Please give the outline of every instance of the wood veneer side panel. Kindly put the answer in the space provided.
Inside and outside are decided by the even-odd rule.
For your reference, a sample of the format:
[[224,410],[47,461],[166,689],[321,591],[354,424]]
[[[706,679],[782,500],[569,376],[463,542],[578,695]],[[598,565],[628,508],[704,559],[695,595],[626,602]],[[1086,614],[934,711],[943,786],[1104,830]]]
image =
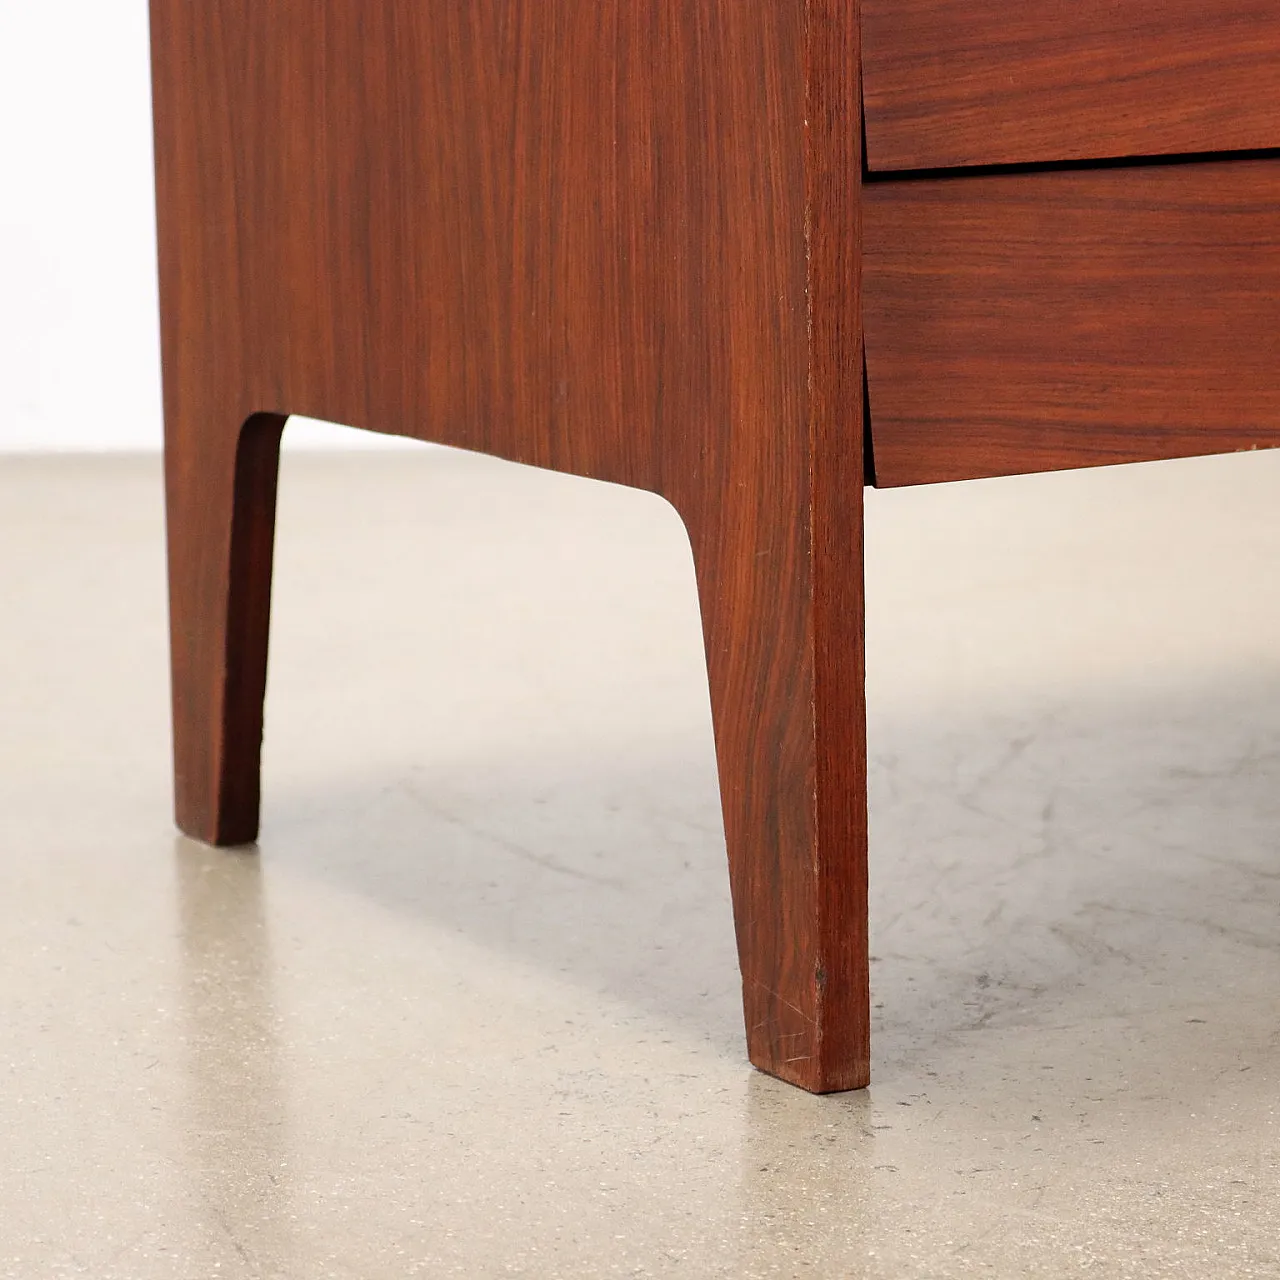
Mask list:
[[1089,170],[874,183],[864,188],[864,321],[877,483],[887,486],[1280,446],[1280,160]]
[[[856,55],[856,6],[811,2],[827,21],[818,40],[807,0],[751,5],[724,0],[274,0],[224,0],[216,6],[152,0],[168,448],[172,475],[198,477],[202,459],[232,457],[227,444],[252,412],[297,413],[471,448],[514,460],[653,489],[669,497],[688,526],[699,577],[752,1061],[812,1090],[865,1083],[865,896],[860,897],[861,800],[818,797],[825,777],[861,779],[862,757],[838,766],[860,731],[851,726],[820,747],[817,684],[861,667],[817,634],[860,594],[836,584],[859,509],[854,504],[816,534],[817,504],[847,504],[858,456],[841,453],[837,402],[856,343],[856,293],[833,287],[811,308],[808,164],[821,166],[820,251],[853,286],[855,259],[829,239],[855,235],[835,195],[858,151],[833,118],[805,151],[810,59]],[[179,591],[175,633],[223,633],[228,538],[200,536],[174,501],[179,573],[207,557],[201,590]],[[199,755],[198,723],[226,718],[227,684],[204,649],[205,671],[174,670],[196,698],[190,752]],[[855,56],[813,101],[856,115]],[[218,759],[205,774],[244,778],[244,763]],[[859,706],[860,687],[831,695],[831,708]],[[827,409],[817,430],[811,406],[822,396]],[[825,354],[811,360],[811,325]],[[842,854],[821,853],[823,832]]]
[[1204,0],[1188,5],[1161,0],[1076,0],[1071,5],[1045,0],[863,0],[865,101],[868,157],[873,171],[1280,147],[1280,11],[1268,0]]

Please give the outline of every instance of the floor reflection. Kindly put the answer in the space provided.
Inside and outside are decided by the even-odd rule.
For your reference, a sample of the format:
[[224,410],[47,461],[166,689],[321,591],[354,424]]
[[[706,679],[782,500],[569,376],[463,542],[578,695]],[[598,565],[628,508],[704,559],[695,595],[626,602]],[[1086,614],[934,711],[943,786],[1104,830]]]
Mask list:
[[872,1121],[873,1103],[867,1090],[820,1098],[810,1095],[758,1073],[747,1080],[739,1179],[743,1274],[765,1274],[765,1266],[812,1269],[814,1275],[848,1274],[849,1262],[874,1256],[872,1187],[877,1183],[876,1137]]
[[254,853],[213,849],[179,838],[175,843],[188,1058],[188,1162],[213,1238],[223,1237],[232,1253],[257,1274],[274,1259],[290,1256],[290,1213],[289,1120],[280,1064],[277,1011],[272,989],[272,960],[263,896],[261,862]]

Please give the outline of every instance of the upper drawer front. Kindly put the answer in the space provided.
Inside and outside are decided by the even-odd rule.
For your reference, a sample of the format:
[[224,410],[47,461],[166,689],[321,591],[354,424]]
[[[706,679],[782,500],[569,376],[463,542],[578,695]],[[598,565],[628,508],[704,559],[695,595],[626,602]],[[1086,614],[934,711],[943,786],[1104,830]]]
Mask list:
[[1280,4],[1275,0],[862,0],[864,101],[868,163],[874,171],[1280,147]]

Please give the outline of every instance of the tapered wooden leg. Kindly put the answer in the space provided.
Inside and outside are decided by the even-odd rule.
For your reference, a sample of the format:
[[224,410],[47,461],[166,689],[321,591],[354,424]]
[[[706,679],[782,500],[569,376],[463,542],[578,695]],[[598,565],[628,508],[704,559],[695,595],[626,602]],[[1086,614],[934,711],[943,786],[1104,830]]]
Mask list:
[[166,468],[176,820],[183,833],[213,845],[247,844],[256,838],[259,818],[260,767],[278,459],[283,416],[259,414],[244,421],[167,422]]
[[[663,487],[689,529],[699,579],[750,1058],[757,1067],[815,1093],[864,1087],[869,1081],[866,771],[863,633],[863,487],[865,483],[861,316],[860,100],[857,4],[834,0],[812,0],[804,6],[806,39],[804,306],[772,313],[763,292],[749,305],[726,311],[728,379],[735,392],[725,422],[707,421],[707,442],[691,465],[667,477]],[[757,280],[758,248],[729,260],[735,280]],[[724,251],[758,244],[752,234],[727,235]],[[804,316],[803,355],[796,355],[794,320]]]
[[861,540],[861,476],[855,456],[839,468],[858,475],[842,492],[825,492],[822,480],[791,498],[782,484],[760,495],[752,510],[733,494],[701,511],[685,511],[699,575],[750,1059],[758,1068],[815,1092],[863,1088],[869,1081],[866,786]]

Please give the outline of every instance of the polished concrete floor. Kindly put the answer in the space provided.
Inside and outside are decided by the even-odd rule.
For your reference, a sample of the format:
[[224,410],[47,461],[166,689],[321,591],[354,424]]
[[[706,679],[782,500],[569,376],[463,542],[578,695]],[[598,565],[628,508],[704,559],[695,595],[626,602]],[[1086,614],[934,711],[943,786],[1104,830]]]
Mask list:
[[259,851],[217,853],[175,837],[170,825],[161,491],[155,459],[0,459],[0,1277],[378,1279],[382,1277],[1280,1277],[1280,454],[1263,454],[868,495],[875,1081],[869,1092],[817,1100],[745,1066],[708,708],[688,544],[673,511],[651,496],[428,449],[406,454],[285,458]]

